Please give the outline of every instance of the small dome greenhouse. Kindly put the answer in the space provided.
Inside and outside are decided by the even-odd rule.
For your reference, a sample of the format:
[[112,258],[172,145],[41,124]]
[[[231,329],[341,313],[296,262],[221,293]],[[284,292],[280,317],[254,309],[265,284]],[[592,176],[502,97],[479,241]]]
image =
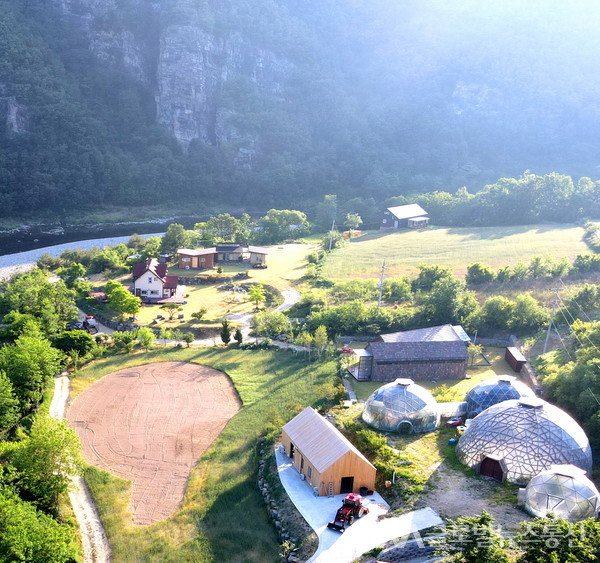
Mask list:
[[419,385],[415,384],[411,379],[396,379],[395,381],[382,386],[373,393],[366,402],[362,417],[366,423],[382,431],[397,432],[407,434],[429,432],[434,430],[439,426],[440,418],[436,401],[429,391]]
[[495,378],[484,381],[471,389],[466,396],[467,408],[467,417],[473,418],[491,406],[507,400],[518,399],[521,397],[531,397],[535,396],[534,392],[525,384],[517,380],[514,376],[506,375],[502,375]]

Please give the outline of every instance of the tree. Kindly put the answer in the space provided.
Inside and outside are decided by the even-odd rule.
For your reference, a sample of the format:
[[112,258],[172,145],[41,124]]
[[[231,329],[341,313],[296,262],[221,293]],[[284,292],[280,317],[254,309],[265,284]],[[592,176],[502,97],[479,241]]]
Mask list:
[[437,265],[432,265],[422,264],[418,266],[419,270],[418,276],[412,283],[413,291],[420,291],[425,292],[431,290],[434,284],[438,281],[444,278],[453,277],[449,268]]
[[259,236],[262,242],[267,243],[278,243],[290,239],[296,239],[309,233],[309,224],[305,214],[303,212],[294,210],[282,210],[270,209],[264,217],[260,219],[258,225],[260,229]]
[[231,325],[228,319],[223,319],[220,333],[220,337],[222,341],[225,345],[228,345],[231,339]]
[[450,560],[462,563],[506,563],[510,560],[506,549],[507,541],[503,539],[499,532],[494,526],[494,518],[485,511],[480,515],[469,517],[459,517],[447,524],[445,536],[440,539],[441,545],[436,551],[436,555],[442,555],[450,558]]
[[518,331],[525,331],[539,328],[547,322],[549,316],[547,311],[539,305],[535,298],[526,293],[517,296],[515,300],[511,317],[508,325],[511,330]]
[[191,343],[194,341],[194,335],[192,332],[186,331],[187,332],[183,332],[183,339],[182,337],[183,342],[185,342],[187,348],[189,348]]
[[142,347],[147,353],[152,346],[156,338],[154,331],[147,327],[140,327],[136,333],[136,337],[141,347]]
[[166,233],[163,235],[160,246],[160,252],[171,254],[175,254],[178,248],[183,248],[187,246],[188,240],[188,235],[183,225],[176,223],[171,223],[168,227]]
[[248,295],[249,300],[255,305],[255,310],[258,310],[260,303],[264,303],[266,300],[265,290],[262,283],[257,283],[259,284],[254,284],[249,288]]
[[14,310],[5,315],[2,321],[5,326],[1,331],[2,338],[11,341],[15,340],[22,335],[43,337],[40,324],[33,315],[21,313],[16,310]]
[[235,332],[234,335],[234,339],[237,343],[240,347],[243,341],[243,335],[239,327],[237,327]]
[[427,320],[434,324],[453,323],[461,323],[468,317],[476,311],[478,305],[476,299],[471,291],[466,290],[464,282],[453,277],[444,277],[434,283],[430,292],[423,297],[423,310]]
[[206,246],[212,245],[218,242],[229,242],[248,243],[251,237],[251,232],[253,225],[251,218],[248,214],[243,214],[239,220],[227,213],[225,213],[210,218],[209,220],[203,223],[198,223],[194,226],[194,230],[198,232],[202,242]]
[[465,277],[465,282],[469,285],[474,285],[486,283],[493,281],[495,277],[493,270],[489,266],[479,263],[474,263],[469,265],[467,269],[467,273]]
[[254,315],[252,318],[252,322],[253,332],[258,336],[263,336],[271,338],[277,338],[284,334],[286,335],[290,333],[292,329],[291,323],[288,317],[284,314],[280,312],[268,312],[264,311]]
[[68,563],[77,559],[77,553],[70,526],[66,524],[61,524],[49,515],[37,510],[32,504],[24,501],[14,492],[5,487],[0,487],[0,543],[0,556],[3,561],[34,561],[38,563]]
[[542,518],[537,518],[531,521],[521,523],[521,530],[516,539],[517,544],[523,551],[517,559],[518,563],[576,562],[581,563],[592,563],[600,560],[600,520],[590,519],[574,523],[552,515]]
[[118,315],[121,320],[125,314],[132,315],[136,315],[141,308],[141,302],[140,298],[135,296],[122,286],[119,284],[116,286],[111,288],[110,291],[106,290],[108,305]]
[[350,237],[352,237],[353,230],[357,229],[363,222],[362,219],[358,213],[349,213],[345,215],[344,225],[348,227],[350,231]]
[[406,278],[402,277],[403,278],[389,278],[384,280],[383,285],[383,296],[386,301],[391,302],[395,302],[397,303],[410,301],[413,298],[410,281]]
[[67,288],[72,289],[76,286],[77,282],[84,276],[86,271],[84,266],[79,263],[74,263],[69,266],[58,271],[58,275],[65,284]]
[[59,493],[67,492],[69,481],[69,476],[77,473],[82,461],[80,457],[80,446],[77,434],[63,422],[46,416],[37,416],[33,424],[29,438],[16,444],[10,461],[18,472],[17,485],[35,498],[40,506],[48,510],[55,506]]
[[0,371],[0,440],[4,440],[18,422],[20,417],[19,402],[13,391],[13,387],[9,379],[4,372]]
[[69,353],[75,351],[81,356],[87,355],[95,346],[95,342],[92,336],[88,333],[82,330],[72,330],[63,332],[53,339],[53,346],[66,353]]
[[137,251],[141,251],[146,245],[146,241],[143,237],[136,233],[132,234],[127,243],[127,247],[133,250]]
[[512,314],[513,316],[514,303],[505,297],[501,296],[494,296],[485,300],[480,312],[480,317],[483,323],[491,328],[506,329],[508,328]]
[[167,312],[170,321],[171,320],[172,320],[177,312],[184,310],[181,306],[176,303],[168,302],[170,303],[165,303],[159,307],[161,309]]
[[197,321],[201,321],[204,317],[206,314],[208,310],[206,307],[200,307],[197,311],[191,314],[191,318]]
[[330,343],[326,327],[321,324],[315,331],[313,337],[313,344],[316,350],[318,357],[321,358],[327,349]]
[[114,346],[118,350],[122,350],[128,353],[132,351],[134,346],[134,342],[136,338],[136,333],[132,331],[116,331],[111,334]]

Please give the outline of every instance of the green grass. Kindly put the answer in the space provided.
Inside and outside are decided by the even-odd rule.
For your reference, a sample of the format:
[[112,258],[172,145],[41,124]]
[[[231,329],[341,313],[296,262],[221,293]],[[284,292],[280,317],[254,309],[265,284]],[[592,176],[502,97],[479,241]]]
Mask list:
[[165,361],[189,361],[211,366],[227,373],[236,387],[243,405],[192,471],[185,499],[181,508],[172,518],[148,527],[133,527],[127,510],[130,486],[128,482],[96,469],[88,469],[86,477],[98,506],[109,537],[115,561],[159,561],[163,562],[248,561],[265,562],[278,560],[276,535],[256,485],[256,443],[264,432],[279,432],[282,425],[305,406],[323,404],[323,386],[335,372],[335,363],[309,364],[285,351],[249,351],[206,349],[170,349],[141,354],[113,356],[99,361],[79,372],[72,382],[72,396],[76,395],[98,378],[115,370],[148,362]]
[[[462,401],[471,388],[485,380],[504,374],[514,375],[519,380],[524,381],[519,375],[514,373],[504,359],[504,348],[487,348],[483,351],[491,362],[492,366],[480,367],[472,367],[467,370],[467,379],[442,379],[434,381],[420,380],[415,382],[431,391],[439,402],[456,401]],[[370,395],[385,383],[371,381],[361,382],[357,381],[350,375],[348,378],[359,400],[366,401]]]
[[437,264],[448,267],[458,276],[464,275],[469,264],[476,262],[487,264],[495,269],[520,262],[528,263],[533,256],[539,255],[572,260],[576,255],[591,252],[583,240],[584,229],[571,225],[548,225],[466,228],[430,228],[418,231],[384,232],[377,231],[358,237],[348,244],[332,252],[327,258],[322,271],[324,277],[339,280],[351,278],[374,278],[379,276],[383,260],[386,259],[387,276],[411,275],[418,271],[418,264]]

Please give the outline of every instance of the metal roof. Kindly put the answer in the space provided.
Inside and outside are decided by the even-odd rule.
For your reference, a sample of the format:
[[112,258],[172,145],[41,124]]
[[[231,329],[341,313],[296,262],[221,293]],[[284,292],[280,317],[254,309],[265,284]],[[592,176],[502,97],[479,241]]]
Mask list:
[[190,249],[182,248],[177,250],[178,255],[197,256],[202,256],[210,254],[216,254],[216,247],[211,248],[195,249]]
[[372,467],[374,467],[362,453],[329,422],[322,417],[312,407],[308,407],[282,427],[298,450],[310,461],[320,474],[324,471],[347,453],[352,452]]
[[470,339],[464,330],[460,325],[453,325],[448,324],[437,326],[385,334],[380,335],[381,342],[412,342],[435,341],[460,341],[469,342]]
[[391,342],[370,342],[367,348],[373,355],[376,362],[386,361],[393,362],[400,362],[419,361],[423,362],[448,360],[463,361],[468,358],[468,353],[466,347],[462,341],[456,341]]
[[422,216],[426,216],[429,214],[418,204],[407,204],[409,205],[398,206],[387,208],[390,213],[398,219],[402,219],[415,218],[417,217],[422,218]]

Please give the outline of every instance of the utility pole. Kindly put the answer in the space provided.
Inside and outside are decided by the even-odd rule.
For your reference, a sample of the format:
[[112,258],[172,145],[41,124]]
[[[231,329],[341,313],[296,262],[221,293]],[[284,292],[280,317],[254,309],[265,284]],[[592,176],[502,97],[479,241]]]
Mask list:
[[329,244],[328,251],[331,252],[332,248],[333,238],[335,226],[335,219],[333,219],[332,226],[330,231]]
[[560,288],[556,286],[555,291],[555,295],[552,306],[551,316],[548,327],[545,341],[543,351],[543,355],[547,352],[550,336],[551,330],[553,323],[555,312],[559,302],[559,297],[558,293]]
[[386,260],[385,257],[381,269],[380,280],[378,284],[379,293],[378,300],[378,312],[380,311],[382,298],[383,287],[383,283],[385,274],[386,266]]

